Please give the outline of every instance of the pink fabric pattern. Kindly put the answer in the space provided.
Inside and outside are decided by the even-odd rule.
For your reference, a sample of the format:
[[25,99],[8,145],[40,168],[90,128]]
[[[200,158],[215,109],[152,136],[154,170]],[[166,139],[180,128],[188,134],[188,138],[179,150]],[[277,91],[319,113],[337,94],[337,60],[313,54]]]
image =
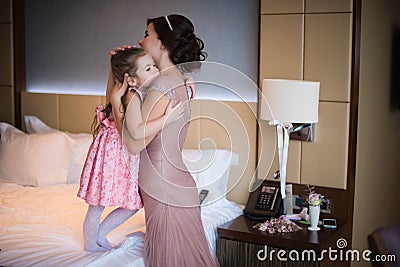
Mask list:
[[143,207],[137,184],[140,159],[140,154],[130,154],[127,149],[124,149],[121,136],[112,117],[105,119],[102,111],[103,107],[99,105],[96,110],[98,121],[102,124],[102,128],[94,139],[89,149],[88,153],[81,176],[79,189],[77,195],[91,205],[100,206],[115,206],[132,210],[136,210]]

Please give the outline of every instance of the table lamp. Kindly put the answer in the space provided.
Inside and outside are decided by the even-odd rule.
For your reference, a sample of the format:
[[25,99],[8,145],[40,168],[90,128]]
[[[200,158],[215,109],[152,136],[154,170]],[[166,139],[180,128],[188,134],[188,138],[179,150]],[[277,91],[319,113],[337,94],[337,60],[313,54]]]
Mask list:
[[286,165],[288,156],[289,138],[290,133],[302,127],[293,128],[293,123],[306,124],[310,124],[318,122],[318,112],[319,92],[320,82],[297,80],[275,79],[263,79],[262,83],[261,110],[260,119],[269,121],[269,124],[276,126],[278,141],[279,169],[280,175],[280,189],[282,198],[285,198],[286,170]]

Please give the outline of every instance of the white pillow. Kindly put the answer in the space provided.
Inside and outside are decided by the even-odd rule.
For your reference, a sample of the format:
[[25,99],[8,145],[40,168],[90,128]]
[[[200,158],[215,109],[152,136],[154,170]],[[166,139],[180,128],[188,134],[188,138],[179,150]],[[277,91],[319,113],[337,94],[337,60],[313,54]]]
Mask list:
[[9,131],[15,133],[25,133],[22,131],[10,124],[5,122],[0,122],[0,134],[1,134],[6,131]]
[[48,133],[58,131],[48,126],[38,118],[35,116],[25,115],[24,118],[26,129],[26,130],[28,134],[39,133]]
[[67,184],[78,183],[80,182],[80,178],[84,164],[86,160],[87,154],[93,139],[92,135],[84,133],[79,134],[65,133],[76,141],[74,146],[67,178]]
[[75,141],[63,133],[59,132],[40,134],[34,134],[30,135],[25,133],[6,123],[0,123],[0,181],[19,184],[21,185],[40,186],[54,185],[62,183],[66,183],[68,171],[72,154],[72,148]]
[[196,183],[199,192],[204,189],[209,191],[204,203],[204,204],[216,202],[217,201],[226,198],[229,173],[233,152],[231,151],[219,149],[207,149],[203,150],[187,149],[183,149],[183,159],[186,166],[191,173]]
[[[88,151],[93,139],[91,134],[87,133],[77,133],[63,132],[68,136],[76,141],[74,146],[69,169],[67,177],[67,183],[70,184],[75,183],[79,183],[81,174],[86,158]],[[59,130],[52,128],[45,124],[45,123],[35,116],[25,115],[24,118],[27,131],[29,134],[38,133],[61,132]]]

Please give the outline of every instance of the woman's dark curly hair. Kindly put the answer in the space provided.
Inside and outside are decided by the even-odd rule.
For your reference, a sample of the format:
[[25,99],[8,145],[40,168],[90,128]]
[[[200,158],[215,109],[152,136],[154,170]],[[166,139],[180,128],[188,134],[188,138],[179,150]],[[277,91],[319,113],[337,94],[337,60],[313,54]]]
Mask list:
[[[113,73],[115,79],[122,83],[123,83],[125,73],[128,73],[130,77],[135,77],[138,67],[136,63],[138,59],[146,54],[143,49],[134,47],[130,47],[122,50],[118,50],[115,54],[111,56],[111,69]],[[92,124],[92,128],[93,136],[96,136],[100,130],[101,124],[97,120],[97,115],[96,115]],[[101,111],[105,113],[105,119],[111,115],[112,111],[112,106],[109,102],[103,110]],[[126,100],[127,94],[129,89],[127,89],[123,96],[121,97],[121,101],[124,114],[128,104]]]
[[176,65],[178,64],[190,62],[196,62],[199,64],[185,64],[185,72],[189,72],[200,67],[200,62],[197,61],[204,61],[207,57],[207,53],[203,51],[204,47],[204,42],[194,34],[194,27],[191,21],[187,18],[181,15],[175,14],[149,19],[147,21],[147,26],[152,22],[159,39],[169,52],[171,61]]

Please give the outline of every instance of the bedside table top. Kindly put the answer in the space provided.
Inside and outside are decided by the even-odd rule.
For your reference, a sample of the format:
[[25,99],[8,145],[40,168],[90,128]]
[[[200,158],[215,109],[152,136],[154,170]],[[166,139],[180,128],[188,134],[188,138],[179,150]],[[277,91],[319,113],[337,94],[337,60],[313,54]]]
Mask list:
[[336,229],[328,229],[322,228],[318,231],[311,231],[306,228],[308,227],[302,227],[302,230],[290,233],[282,233],[270,234],[253,228],[254,225],[261,221],[253,221],[243,215],[233,220],[224,224],[217,228],[218,238],[227,239],[250,243],[285,249],[295,249],[299,250],[306,249],[313,249],[317,251],[325,249],[330,245],[336,248],[336,240],[340,238],[340,226]]

